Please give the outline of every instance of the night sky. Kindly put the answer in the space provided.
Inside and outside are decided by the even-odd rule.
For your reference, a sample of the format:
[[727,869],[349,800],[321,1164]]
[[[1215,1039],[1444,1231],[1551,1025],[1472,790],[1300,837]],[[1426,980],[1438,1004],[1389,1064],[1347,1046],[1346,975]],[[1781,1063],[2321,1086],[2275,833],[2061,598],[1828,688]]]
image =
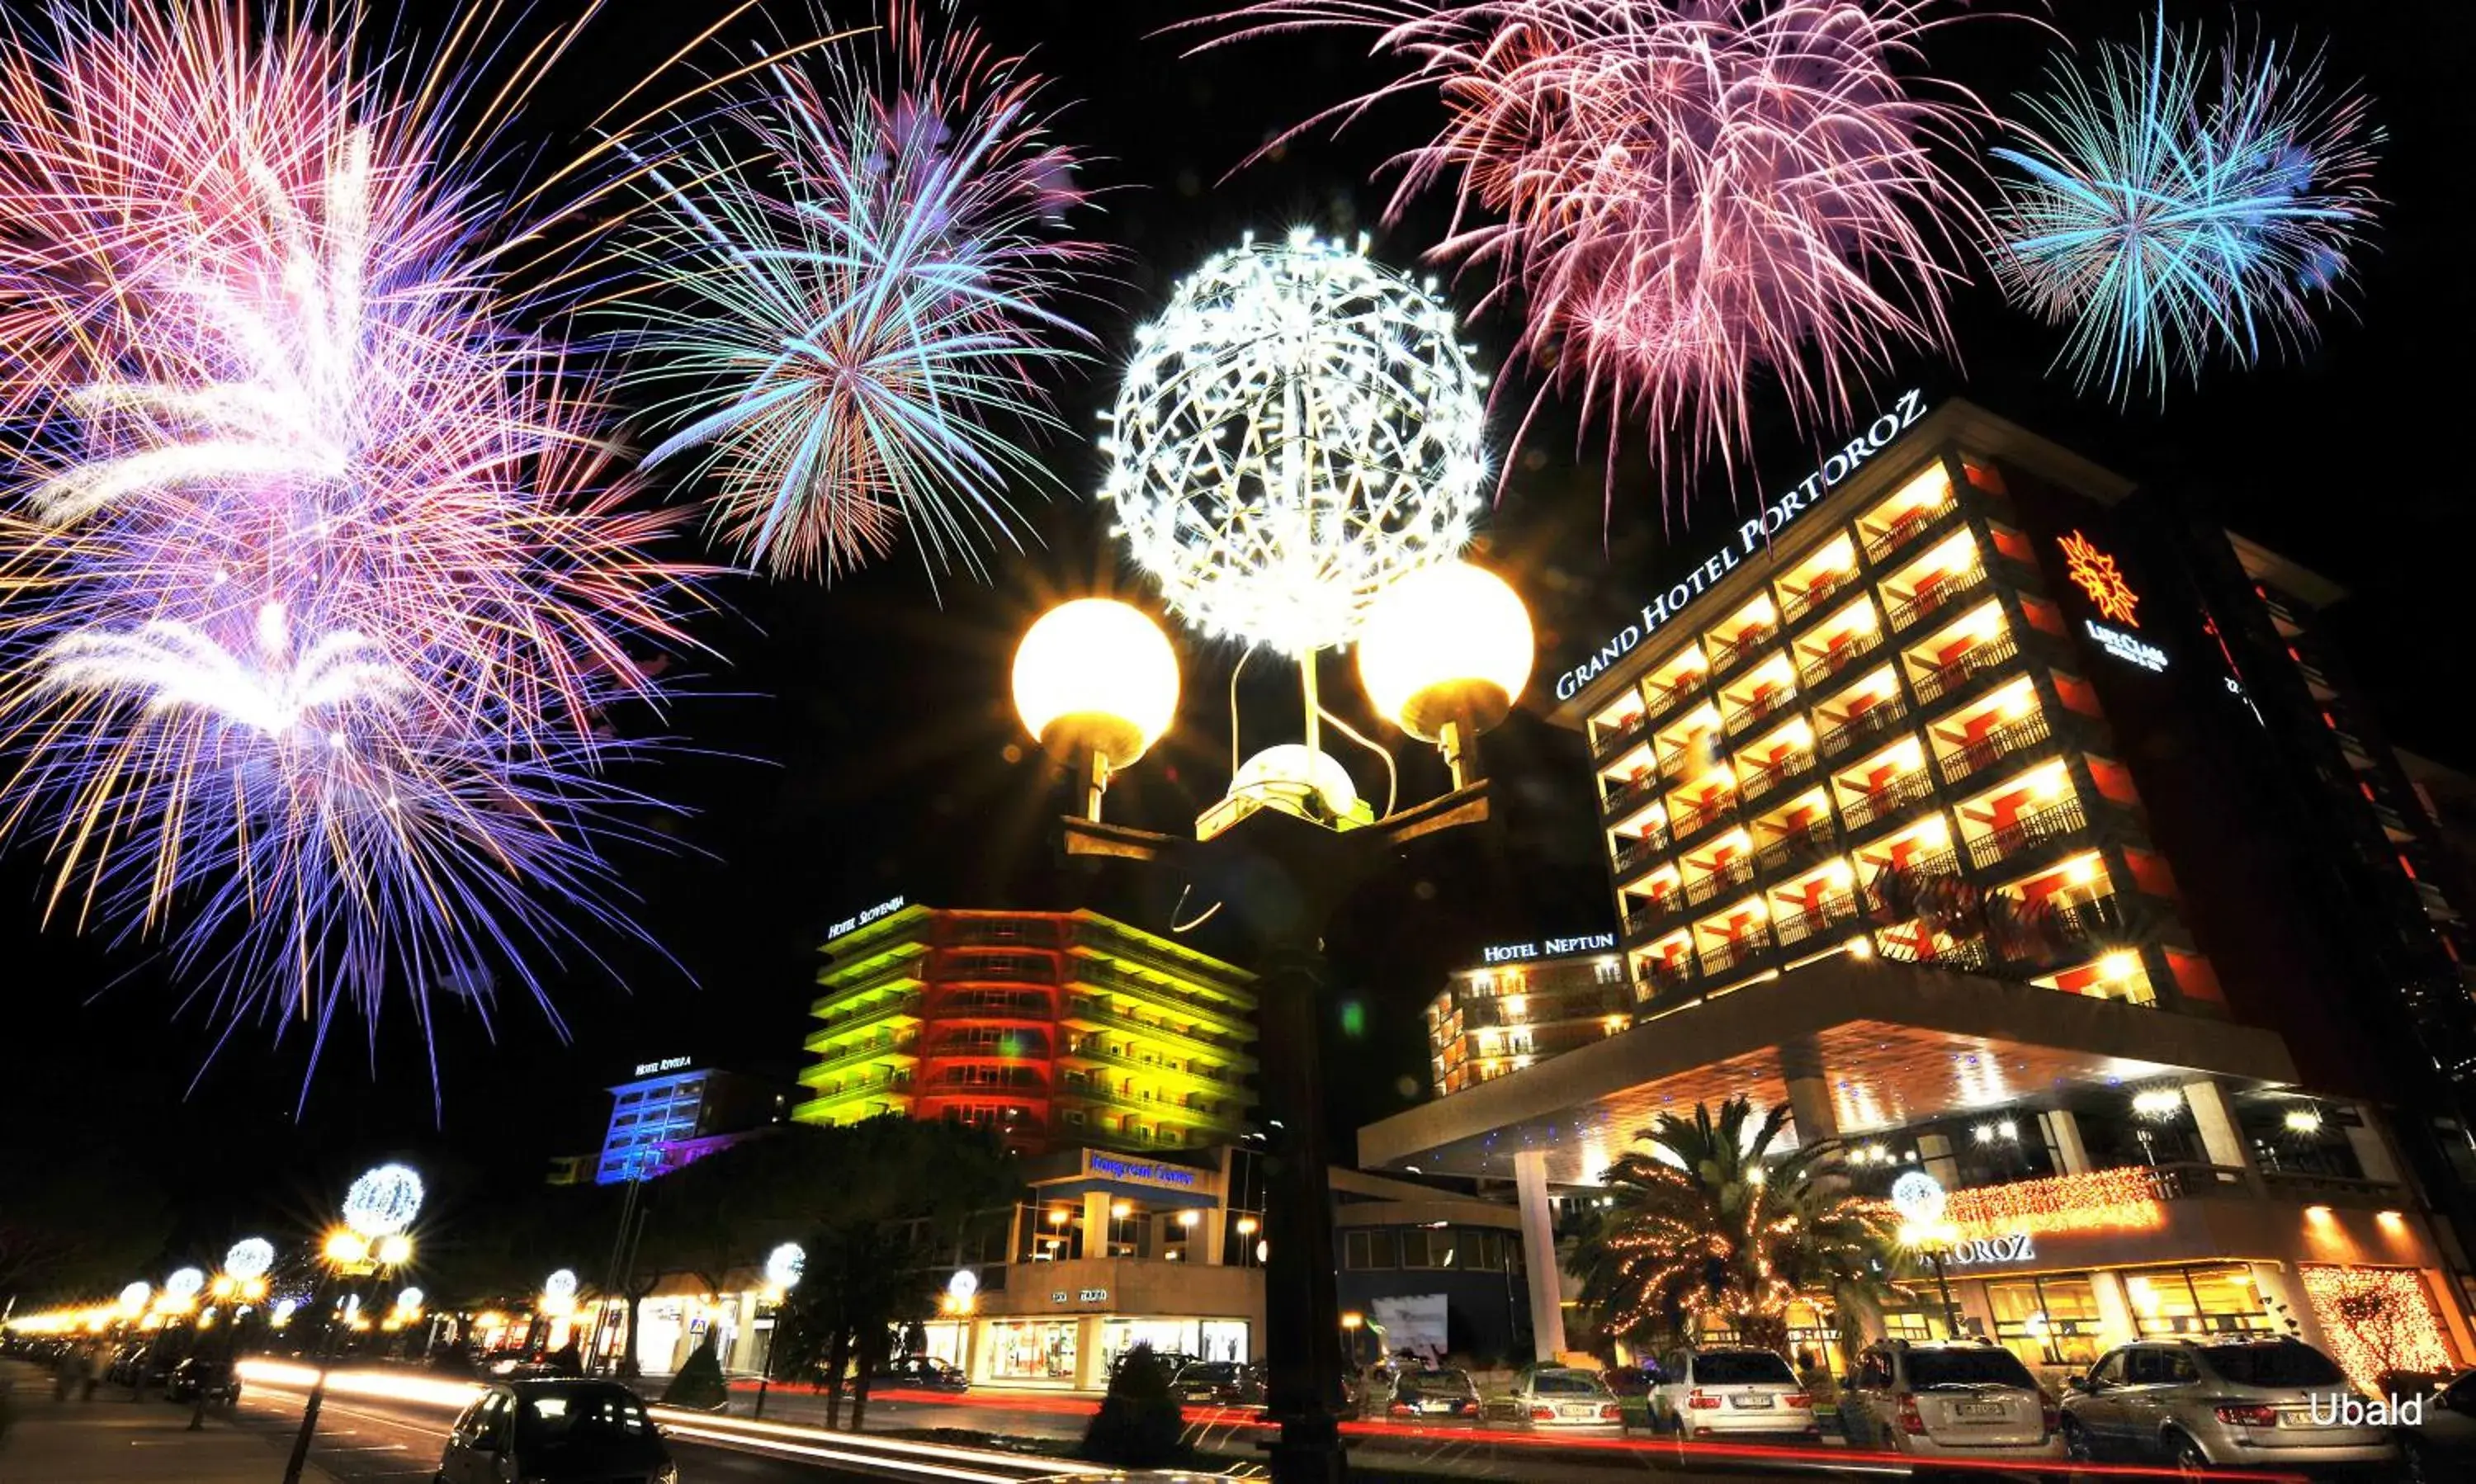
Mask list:
[[[1141,584],[1121,567],[1102,510],[1078,499],[1030,506],[1024,551],[993,554],[986,586],[956,572],[930,582],[912,548],[835,586],[736,579],[717,588],[730,610],[700,632],[720,655],[670,720],[685,748],[639,781],[681,805],[673,854],[624,857],[645,927],[670,956],[602,937],[607,968],[582,961],[550,972],[567,1041],[512,987],[485,1020],[475,1002],[444,999],[436,1051],[443,1114],[404,1001],[392,1005],[372,1058],[354,1028],[340,1030],[296,1121],[306,1046],[249,1026],[200,1075],[215,1027],[144,951],[41,929],[37,864],[22,847],[0,867],[0,952],[12,969],[8,1071],[0,1091],[0,1161],[38,1160],[66,1141],[111,1148],[187,1214],[184,1241],[213,1243],[250,1224],[309,1221],[370,1157],[399,1152],[507,1182],[598,1143],[608,1084],[636,1060],[683,1053],[781,1078],[795,1073],[819,941],[828,923],[897,893],[929,904],[1042,906],[1070,903],[1081,885],[1057,868],[1048,822],[1066,801],[1014,723],[1006,679],[1015,635],[1056,598]],[[2252,370],[2214,365],[2202,387],[2119,412],[2048,372],[2057,334],[2005,308],[1983,270],[1952,307],[1965,365],[1914,357],[1875,385],[1966,396],[2141,481],[2207,489],[2242,530],[2351,588],[2340,632],[2396,741],[2460,765],[2476,765],[2439,677],[2457,662],[2470,519],[2466,491],[2470,217],[2464,59],[2476,55],[2476,8],[2439,0],[2242,6],[2275,35],[2327,36],[2332,76],[2364,79],[2387,135],[2376,183],[2389,204],[2349,312],[2330,312],[2319,347]],[[1206,7],[1195,0],[980,0],[976,9],[1000,43],[1033,47],[1074,106],[1062,131],[1095,156],[1104,207],[1077,224],[1122,253],[1092,323],[1105,348],[1061,401],[1070,427],[1090,430],[1129,328],[1199,259],[1249,230],[1370,231],[1377,256],[1406,266],[1435,238],[1433,212],[1384,228],[1382,161],[1433,121],[1419,98],[1224,179],[1268,135],[1379,80],[1349,37],[1292,37],[1179,61],[1180,42],[1146,34]],[[1508,816],[1499,835],[1443,848],[1360,897],[1329,944],[1339,982],[1331,1044],[1344,1047],[1343,1001],[1363,1005],[1363,1043],[1332,1057],[1336,1116],[1355,1124],[1425,1095],[1421,1005],[1482,942],[1593,930],[1610,920],[1581,744],[1532,713],[1487,739]],[[1665,525],[1647,467],[1624,462],[1603,525],[1601,465],[1550,412],[1519,460],[1486,549],[1533,604],[1548,679],[1730,521],[1730,491],[1709,482]],[[1176,830],[1221,792],[1228,771],[1227,654],[1181,642],[1186,692],[1179,731],[1111,792],[1112,818]],[[707,3],[617,7],[566,74],[574,89],[535,120],[546,158],[560,158],[591,112],[723,8]],[[1929,62],[2006,111],[2056,43],[2030,24],[1965,24],[1936,37]],[[1295,681],[1258,664],[1241,690],[1247,752],[1296,737]],[[2050,23],[2075,40],[2132,36],[2147,0],[2056,0]],[[1761,482],[1791,482],[1814,462],[1766,395]],[[1048,453],[1069,490],[1093,489],[1100,459],[1079,438]],[[1404,798],[1439,790],[1442,767],[1404,747]],[[2227,23],[2227,4],[2168,0],[2169,21]],[[1501,363],[1507,327],[1482,317],[1473,330],[1490,368]],[[1350,666],[1327,664],[1325,690],[1363,714]],[[1333,745],[1366,792],[1382,790],[1373,760]]]

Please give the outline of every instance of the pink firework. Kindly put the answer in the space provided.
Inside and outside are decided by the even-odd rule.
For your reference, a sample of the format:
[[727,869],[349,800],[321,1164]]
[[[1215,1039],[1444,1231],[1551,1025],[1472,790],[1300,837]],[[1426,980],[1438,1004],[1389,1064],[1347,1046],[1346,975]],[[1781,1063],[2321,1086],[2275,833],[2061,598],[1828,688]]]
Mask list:
[[1939,159],[1966,159],[1984,111],[1957,88],[1931,95],[1902,72],[1935,24],[1933,0],[1265,0],[1224,16],[1228,38],[1317,26],[1375,30],[1374,53],[1412,63],[1405,78],[1309,121],[1342,120],[1395,93],[1433,90],[1448,116],[1432,141],[1405,156],[1391,215],[1429,186],[1448,182],[1456,196],[1454,229],[1433,255],[1493,274],[1527,309],[1517,353],[1580,397],[1585,428],[1605,424],[1613,447],[1637,423],[1660,456],[1664,488],[1716,458],[1732,472],[1749,438],[1758,382],[1774,382],[1800,428],[1845,413],[1862,381],[1907,348],[1950,349],[1944,298],[1961,275],[1947,265],[1979,214]]

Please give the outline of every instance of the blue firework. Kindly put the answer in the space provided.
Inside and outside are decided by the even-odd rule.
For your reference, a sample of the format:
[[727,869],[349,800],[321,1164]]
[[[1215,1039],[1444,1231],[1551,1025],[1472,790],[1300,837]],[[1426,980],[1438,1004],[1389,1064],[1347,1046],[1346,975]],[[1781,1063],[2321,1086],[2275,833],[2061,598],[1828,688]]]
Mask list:
[[2059,357],[2083,386],[2103,379],[2110,397],[2124,401],[2138,382],[2162,398],[2172,371],[2197,381],[2204,362],[2220,350],[2249,365],[2268,347],[2310,339],[2315,304],[2337,301],[2374,213],[2370,178],[2378,136],[2361,92],[2324,90],[2319,57],[2300,59],[2272,42],[2249,48],[2232,39],[2215,53],[2160,23],[2134,44],[2102,43],[2090,66],[2060,60],[2050,70],[2053,91],[2026,101],[2032,118],[2011,127],[2020,145],[1991,152],[2017,173],[1999,173],[2001,199],[1992,217],[1997,276],[2012,301],[2070,332]]

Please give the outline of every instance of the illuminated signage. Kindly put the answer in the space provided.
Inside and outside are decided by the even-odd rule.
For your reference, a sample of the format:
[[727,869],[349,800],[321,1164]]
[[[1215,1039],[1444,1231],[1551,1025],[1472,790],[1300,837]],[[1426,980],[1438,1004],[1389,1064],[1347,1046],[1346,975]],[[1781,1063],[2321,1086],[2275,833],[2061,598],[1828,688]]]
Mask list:
[[1973,1266],[2032,1260],[2036,1257],[2032,1233],[2020,1231],[1994,1238],[1964,1238],[1954,1242],[1944,1256],[1944,1261],[1955,1267]]
[[1095,1173],[1122,1179],[1140,1180],[1192,1188],[1198,1181],[1198,1172],[1176,1166],[1149,1162],[1133,1162],[1096,1153],[1089,1156],[1091,1170]]
[[1828,491],[1847,480],[1869,457],[1887,447],[1923,415],[1922,392],[1910,389],[1839,452],[1828,457],[1820,467],[1739,527],[1736,543],[1721,546],[1682,581],[1640,609],[1638,617],[1601,644],[1592,655],[1558,677],[1554,694],[1567,701],[1738,566],[1740,559],[1775,535],[1803,511],[1818,506]]
[[1615,950],[1617,936],[1611,932],[1535,942],[1483,947],[1483,962],[1490,964]]
[[904,897],[898,896],[835,924],[829,930],[827,935],[829,939],[841,936],[900,910],[906,904]]
[[2058,545],[2067,558],[2068,579],[2082,589],[2102,617],[2138,629],[2135,609],[2141,600],[2129,586],[2112,556],[2101,551],[2077,530],[2059,539]]
[[691,1067],[693,1063],[693,1056],[674,1056],[656,1061],[637,1064],[632,1073],[637,1076],[656,1076]]
[[2162,673],[2168,667],[2168,657],[2164,651],[2133,635],[2084,618],[2084,628],[2089,636],[2113,657],[2153,673]]
[[1077,1297],[1078,1301],[1089,1303],[1106,1302],[1109,1297],[1108,1290],[1104,1288],[1087,1288],[1079,1290]]

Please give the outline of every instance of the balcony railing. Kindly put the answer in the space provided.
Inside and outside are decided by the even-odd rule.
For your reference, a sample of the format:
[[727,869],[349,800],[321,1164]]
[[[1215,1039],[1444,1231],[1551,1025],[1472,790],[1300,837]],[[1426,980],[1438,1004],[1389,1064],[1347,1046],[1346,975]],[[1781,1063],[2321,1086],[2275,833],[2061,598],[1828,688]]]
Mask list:
[[1980,565],[1950,575],[1931,588],[1919,592],[1894,608],[1890,616],[1890,626],[1896,633],[1944,609],[1986,585],[1988,579],[1987,569]]
[[2005,633],[1973,648],[1956,658],[1919,677],[1913,683],[1915,694],[1921,704],[1930,703],[1956,693],[1977,678],[2007,665],[2019,655],[2018,644],[2013,634]]
[[1601,732],[1595,743],[1595,754],[1603,757],[1622,751],[1641,739],[1649,730],[1649,715],[1646,712],[1638,715],[1617,728]]
[[857,1078],[819,1087],[811,1103],[826,1103],[867,1093],[885,1091],[910,1091],[912,1080],[907,1071],[897,1071],[871,1077]]
[[1919,768],[1842,804],[1841,816],[1844,824],[1852,830],[1888,819],[1912,804],[1930,796],[1934,788],[1933,779],[1926,769]]
[[1741,856],[1686,884],[1684,891],[1684,902],[1687,906],[1698,905],[1724,892],[1750,882],[1755,872],[1752,858]]
[[1845,592],[1853,581],[1853,573],[1839,572],[1824,574],[1803,591],[1792,595],[1779,605],[1782,624],[1793,624],[1819,606]]
[[1622,878],[1659,856],[1667,848],[1666,829],[1658,829],[1638,838],[1619,849],[1612,855],[1612,869],[1617,877]]
[[1815,755],[1810,753],[1795,753],[1781,760],[1759,769],[1741,782],[1739,796],[1740,804],[1748,804],[1767,796],[1787,781],[1812,772],[1815,766]]
[[1614,815],[1649,801],[1656,794],[1660,780],[1656,774],[1651,774],[1622,782],[1607,793],[1602,804],[1603,814]]
[[1773,926],[1778,943],[1784,948],[1802,942],[1828,931],[1832,928],[1856,921],[1860,915],[1856,899],[1850,892],[1826,894],[1805,908],[1773,914]]
[[1683,912],[1686,904],[1681,893],[1672,892],[1649,902],[1640,908],[1625,914],[1623,922],[1626,934],[1637,935],[1650,931],[1664,923],[1673,920]]
[[1864,550],[1869,563],[1878,563],[1919,538],[1956,507],[1956,503],[1948,494],[1936,504],[1905,511],[1885,529],[1865,540]]
[[820,1059],[802,1070],[799,1080],[810,1084],[839,1068],[887,1055],[910,1055],[917,1044],[917,1032],[894,1036],[882,1036],[829,1049]]
[[1673,685],[1663,687],[1647,682],[1644,687],[1647,705],[1644,720],[1646,725],[1654,724],[1679,708],[1684,703],[1700,695],[1707,689],[1708,671],[1696,671],[1679,679]]
[[2018,818],[2012,823],[1969,843],[1971,864],[1981,869],[2013,858],[2044,844],[2083,831],[2089,823],[2078,800],[2069,799]]
[[1637,997],[1639,1002],[1649,1002],[1684,990],[1693,983],[1696,973],[1694,961],[1690,956],[1673,963],[1645,965],[1636,976]]
[[1880,627],[1849,638],[1836,649],[1805,659],[1799,666],[1798,675],[1801,686],[1808,691],[1815,691],[1844,672],[1857,660],[1879,650],[1884,640]]
[[1105,1047],[1087,1040],[1070,1047],[1062,1053],[1066,1058],[1100,1060],[1126,1067],[1141,1073],[1195,1078],[1217,1084],[1234,1085],[1236,1079],[1232,1074],[1223,1068],[1145,1060],[1129,1055],[1123,1055]]
[[1794,692],[1783,689],[1766,695],[1751,702],[1725,718],[1724,734],[1733,738],[1757,725],[1789,709],[1795,698]]
[[895,1015],[915,1013],[922,998],[921,991],[911,991],[884,998],[866,1004],[821,1017],[811,1035],[812,1041],[824,1033],[858,1023]]
[[2092,942],[2120,941],[2129,928],[2123,902],[2111,892],[2080,902],[2036,909],[2025,908],[2010,896],[1989,896],[1982,910],[1996,949],[2010,961],[2047,966],[2086,955]]
[[2051,729],[2043,713],[2036,713],[1995,729],[1941,758],[1939,764],[1945,783],[1957,783],[2005,759],[2038,747],[2051,738]]
[[1822,732],[1818,739],[1817,753],[1824,757],[1835,756],[1880,735],[1905,721],[1908,715],[1908,705],[1904,698],[1893,697],[1882,701],[1867,710]]
[[1500,1001],[1478,1000],[1463,1005],[1466,1030],[1545,1026],[1564,1022],[1604,1019],[1607,1014],[1626,1011],[1631,1005],[1621,991],[1603,986],[1557,993],[1532,993],[1521,1015],[1507,1014]]
[[1754,859],[1758,870],[1767,874],[1776,871],[1788,864],[1820,853],[1834,842],[1838,833],[1828,817],[1816,820],[1761,846],[1755,853]]
[[1217,1055],[1236,1063],[1253,1066],[1253,1059],[1240,1043],[1231,1038],[1219,1036],[1199,1028],[1182,1031],[1168,1026],[1118,1013],[1102,1002],[1079,997],[1071,997],[1061,1018],[1086,1021],[1141,1037],[1160,1037],[1201,1048],[1206,1054]]
[[1710,672],[1713,677],[1724,676],[1742,667],[1777,634],[1774,626],[1757,626],[1733,640],[1712,642],[1710,646]]
[[1969,936],[1936,942],[1934,936],[1919,928],[1886,930],[1875,934],[1878,952],[1886,960],[1984,975],[1994,968],[1995,954],[1983,937]]
[[1077,960],[1069,976],[1074,982],[1089,987],[1113,990],[1142,1000],[1177,1003],[1243,1034],[1251,1029],[1246,1006],[1182,990],[1164,983],[1100,967],[1094,960]]
[[1733,813],[1734,802],[1731,796],[1723,795],[1706,804],[1680,812],[1671,811],[1671,829],[1673,840],[1683,842],[1714,827],[1727,819]]
[[1698,952],[1702,974],[1707,977],[1729,973],[1746,966],[1772,950],[1767,933],[1758,933],[1703,946]]

